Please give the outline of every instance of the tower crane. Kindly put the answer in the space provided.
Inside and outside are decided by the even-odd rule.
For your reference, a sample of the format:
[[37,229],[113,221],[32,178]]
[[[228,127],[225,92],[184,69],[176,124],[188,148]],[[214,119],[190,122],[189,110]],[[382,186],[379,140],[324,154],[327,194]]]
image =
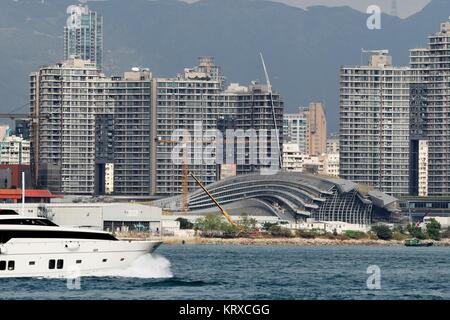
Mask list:
[[[186,215],[188,210],[189,187],[188,184],[189,168],[187,154],[184,150],[183,152],[182,169],[182,211],[183,215]],[[160,139],[156,138],[155,141],[156,142],[160,144],[177,144],[181,142],[182,141]],[[187,148],[187,139],[185,135],[182,140],[184,148]]]

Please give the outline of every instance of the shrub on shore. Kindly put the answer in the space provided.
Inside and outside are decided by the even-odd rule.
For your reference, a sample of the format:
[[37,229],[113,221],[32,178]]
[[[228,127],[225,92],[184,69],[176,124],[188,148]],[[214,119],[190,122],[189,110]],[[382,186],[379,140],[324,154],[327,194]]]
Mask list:
[[450,227],[447,227],[447,229],[441,232],[441,238],[445,238],[446,239],[450,238]]
[[278,225],[276,223],[266,222],[262,225],[262,229],[266,231],[270,231],[271,227],[276,226]]
[[270,227],[269,231],[272,236],[275,237],[281,237],[290,238],[294,237],[294,236],[291,230],[287,228],[282,227],[277,225],[273,225],[275,226]]
[[409,236],[407,234],[400,232],[396,230],[393,233],[393,239],[397,241],[403,241],[409,238]]
[[370,231],[367,233],[369,240],[378,240],[378,238],[375,232],[371,230],[372,231]]
[[372,230],[376,235],[378,239],[387,241],[393,239],[393,233],[389,226],[385,225],[377,225],[372,227]]
[[426,235],[423,231],[421,227],[417,226],[414,224],[409,224],[407,227],[408,233],[409,233],[411,237],[418,238],[416,239],[422,240],[426,239]]
[[344,230],[344,235],[351,239],[357,239],[355,240],[363,239],[367,239],[368,237],[369,236],[365,233],[360,231],[346,230],[345,232]]
[[239,223],[241,230],[247,233],[254,232],[257,230],[256,224],[257,226],[257,220],[253,218],[249,217],[249,215],[247,214],[242,214],[240,219],[238,223]]
[[430,239],[437,241],[441,240],[441,235],[440,233],[441,227],[440,223],[436,220],[434,219],[430,219],[430,222],[426,224],[427,234]]
[[295,236],[298,237],[306,239],[315,239],[317,235],[316,232],[303,229],[297,229],[299,230],[295,230]]

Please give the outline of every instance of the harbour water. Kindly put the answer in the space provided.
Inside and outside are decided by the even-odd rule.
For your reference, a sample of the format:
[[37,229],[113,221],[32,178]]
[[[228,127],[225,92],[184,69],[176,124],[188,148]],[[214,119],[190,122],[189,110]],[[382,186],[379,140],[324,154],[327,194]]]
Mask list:
[[[450,299],[450,247],[417,248],[397,247],[331,246],[231,246],[209,245],[162,245],[155,255],[142,258],[128,269],[93,277],[82,277],[79,290],[68,289],[66,279],[0,279],[0,299],[176,299],[365,299]],[[367,280],[371,275],[367,273],[368,266],[378,266],[380,271],[380,289],[368,289]]]

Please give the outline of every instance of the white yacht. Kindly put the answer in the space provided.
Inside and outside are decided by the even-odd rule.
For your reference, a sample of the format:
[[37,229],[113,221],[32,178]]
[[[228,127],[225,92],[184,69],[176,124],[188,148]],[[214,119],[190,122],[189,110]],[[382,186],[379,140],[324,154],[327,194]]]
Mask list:
[[87,275],[111,269],[121,269],[127,267],[140,256],[153,252],[162,242],[158,241],[120,241],[111,234],[106,232],[61,227],[44,218],[32,217],[25,217],[12,210],[0,210],[0,278],[13,277],[64,277],[76,275]]

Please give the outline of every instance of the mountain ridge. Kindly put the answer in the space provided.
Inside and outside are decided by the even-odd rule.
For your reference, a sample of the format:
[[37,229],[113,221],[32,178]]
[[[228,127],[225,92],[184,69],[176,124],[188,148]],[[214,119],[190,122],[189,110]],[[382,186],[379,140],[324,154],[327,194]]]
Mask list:
[[[335,7],[316,6],[304,9],[273,2],[242,0],[203,0],[190,4],[174,0],[147,1],[143,0],[110,0],[105,2],[89,2],[89,7],[100,12],[104,17],[104,64],[106,74],[119,74],[133,66],[149,67],[156,76],[172,76],[195,64],[198,56],[212,55],[230,82],[248,83],[252,80],[264,80],[259,54],[263,52],[274,88],[283,95],[287,112],[295,112],[299,105],[306,105],[311,101],[323,101],[326,107],[330,132],[338,131],[339,107],[339,69],[341,65],[357,65],[361,63],[361,48],[372,49],[389,49],[393,56],[395,65],[408,65],[408,52],[409,48],[426,46],[427,35],[437,31],[441,22],[447,20],[450,9],[450,1],[434,0],[421,11],[405,19],[382,15],[382,30],[369,30],[366,26],[367,15],[347,6]],[[44,5],[38,0],[0,1],[0,51],[4,59],[0,59],[0,112],[8,112],[28,101],[28,74],[43,65],[54,63],[63,58],[63,29],[66,19],[65,9],[76,1],[62,0],[47,0]]]

